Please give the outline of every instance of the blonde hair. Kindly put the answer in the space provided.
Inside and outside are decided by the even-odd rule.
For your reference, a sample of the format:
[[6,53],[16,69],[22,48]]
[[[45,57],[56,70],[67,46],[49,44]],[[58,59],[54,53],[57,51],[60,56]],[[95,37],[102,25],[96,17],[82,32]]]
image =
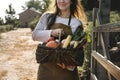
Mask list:
[[77,6],[77,12],[75,13],[75,17],[82,21],[83,25],[86,25],[87,19],[87,17],[84,9],[81,3],[82,2],[77,0],[78,2],[76,6]]
[[[70,7],[72,7],[70,9],[71,15],[77,18],[81,21],[83,25],[86,25],[87,19],[87,17],[84,9],[81,3],[81,1],[77,0],[71,0],[72,3]],[[52,3],[50,5],[48,9],[49,12],[52,13],[58,14],[60,11],[58,7],[57,6],[57,1],[55,0],[51,0]]]

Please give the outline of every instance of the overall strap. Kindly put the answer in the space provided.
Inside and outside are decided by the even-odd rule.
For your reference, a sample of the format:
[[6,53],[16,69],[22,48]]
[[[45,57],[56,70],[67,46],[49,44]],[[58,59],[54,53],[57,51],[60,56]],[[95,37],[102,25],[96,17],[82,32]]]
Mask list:
[[70,26],[71,19],[71,15],[70,13],[68,24]]

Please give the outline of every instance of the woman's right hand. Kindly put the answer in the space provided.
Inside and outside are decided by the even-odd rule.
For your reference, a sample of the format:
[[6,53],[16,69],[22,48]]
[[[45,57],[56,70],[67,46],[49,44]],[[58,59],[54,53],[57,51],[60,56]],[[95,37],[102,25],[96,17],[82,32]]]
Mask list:
[[52,29],[51,35],[54,37],[59,37],[60,33],[61,33],[62,36],[64,33],[63,29],[54,29],[53,31]]

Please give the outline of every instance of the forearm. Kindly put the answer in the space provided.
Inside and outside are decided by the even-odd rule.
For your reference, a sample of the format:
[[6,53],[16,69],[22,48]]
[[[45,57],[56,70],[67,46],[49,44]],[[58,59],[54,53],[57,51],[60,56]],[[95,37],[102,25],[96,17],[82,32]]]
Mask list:
[[35,42],[36,41],[46,42],[51,36],[51,30],[35,30],[34,32],[33,30],[32,37]]

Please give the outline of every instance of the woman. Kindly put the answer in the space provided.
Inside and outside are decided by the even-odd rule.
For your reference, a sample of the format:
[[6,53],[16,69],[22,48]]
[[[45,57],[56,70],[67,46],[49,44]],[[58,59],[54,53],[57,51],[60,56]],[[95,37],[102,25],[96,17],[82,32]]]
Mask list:
[[[67,33],[62,29],[60,28],[54,29],[52,29],[54,25],[54,24],[61,23],[65,25],[67,25],[71,27],[72,33],[74,33],[76,29],[77,29],[79,25],[80,26],[84,25],[86,20],[86,16],[84,11],[82,5],[81,5],[79,0],[55,0],[55,4],[54,8],[55,10],[51,13],[44,13],[41,17],[37,25],[36,26],[35,30],[34,30],[32,35],[33,39],[34,40],[38,41],[47,42],[47,41],[51,36],[56,37],[58,37],[61,32],[63,36],[64,35]],[[79,80],[78,76],[77,67],[75,66],[66,66],[63,64],[58,64],[48,63],[42,62],[39,67],[37,80]]]

